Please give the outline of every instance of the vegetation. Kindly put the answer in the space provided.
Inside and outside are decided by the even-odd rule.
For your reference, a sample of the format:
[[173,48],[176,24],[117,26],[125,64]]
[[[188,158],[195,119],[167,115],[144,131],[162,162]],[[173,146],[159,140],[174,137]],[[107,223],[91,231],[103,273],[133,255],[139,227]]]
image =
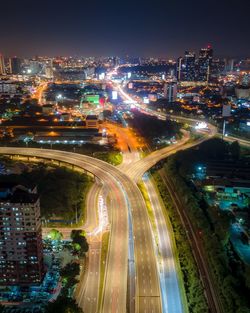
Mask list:
[[37,185],[39,196],[40,194],[41,211],[42,217],[48,218],[59,217],[63,220],[71,220],[75,221],[76,213],[80,219],[85,206],[85,201],[87,193],[91,185],[92,179],[88,175],[70,170],[64,167],[51,167],[42,163],[41,163],[30,171],[24,171],[19,175],[15,174],[7,175],[0,175],[0,181],[7,181],[16,182],[28,186]]
[[[206,258],[209,265],[211,277],[214,281],[217,288],[219,297],[225,312],[230,313],[238,313],[249,312],[250,308],[249,293],[250,295],[250,267],[243,264],[234,251],[229,239],[228,232],[232,217],[230,214],[221,212],[215,207],[209,207],[204,200],[203,196],[191,189],[189,182],[187,178],[198,161],[231,159],[237,161],[240,157],[240,150],[237,143],[229,144],[224,142],[219,139],[214,139],[200,145],[198,148],[180,152],[175,155],[170,157],[164,166],[165,172],[171,179],[175,189],[184,205],[196,231],[200,234],[200,238],[206,254]],[[175,233],[184,279],[186,283],[188,301],[196,299],[199,294],[198,274],[194,269],[194,261],[192,255],[187,251],[190,250],[185,239],[185,233],[181,226],[176,221],[178,218],[170,206],[169,210],[171,220]],[[162,196],[166,198],[165,203],[169,202],[165,191],[159,185]],[[193,312],[206,312],[197,307]],[[192,275],[192,277],[187,276]]]
[[110,234],[109,232],[105,232],[102,236],[102,243],[101,252],[100,271],[100,276],[99,293],[99,297],[98,308],[100,307],[101,303],[102,296],[104,284],[105,272],[107,256],[108,252],[109,242],[109,238]]
[[64,313],[83,313],[82,309],[78,307],[78,306],[75,300],[71,298],[61,295],[55,300],[57,301],[51,302],[49,303],[45,310],[45,313],[53,313],[57,312]]
[[88,252],[89,246],[84,232],[80,230],[72,230],[71,234],[72,244],[74,250],[79,252],[80,256],[86,255],[84,254]]
[[141,182],[138,183],[138,186],[143,196],[147,209],[147,210],[151,224],[153,225],[154,230],[156,229],[154,213],[152,208],[150,199],[148,193],[144,184],[142,180]]
[[80,274],[80,267],[78,263],[72,262],[70,263],[68,263],[60,272],[60,273],[62,280],[63,287],[62,292],[62,294],[66,296],[70,296],[71,292],[71,290],[78,282],[79,281],[75,278]]
[[58,241],[62,240],[63,236],[62,233],[55,229],[51,229],[48,235],[47,236],[49,239],[54,241],[54,240]]
[[177,138],[181,136],[180,130],[181,128],[181,124],[174,121],[166,120],[161,120],[154,116],[146,115],[138,112],[134,112],[135,118],[130,120],[130,124],[142,137],[147,138],[149,144],[154,148],[158,148],[162,145],[156,144],[158,140],[162,139],[167,140],[174,136]]
[[94,153],[94,157],[95,157],[113,165],[118,165],[122,163],[122,154],[118,151],[112,151],[108,152],[98,152]]
[[72,297],[72,291],[77,283],[78,283],[77,277],[80,273],[80,268],[79,264],[75,262],[70,262],[72,263],[68,263],[65,267],[61,269],[60,273],[62,280],[62,288],[61,293],[57,299],[53,302],[49,302],[45,310],[45,313],[52,313],[56,312],[69,313],[83,313],[83,311],[78,306],[74,299]]

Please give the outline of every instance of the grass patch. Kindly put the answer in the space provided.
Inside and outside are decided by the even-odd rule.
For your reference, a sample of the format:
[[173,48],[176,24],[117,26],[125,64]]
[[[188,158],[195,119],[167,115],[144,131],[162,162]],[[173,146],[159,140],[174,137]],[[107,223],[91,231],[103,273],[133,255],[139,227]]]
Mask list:
[[142,181],[137,184],[141,192],[145,202],[147,209],[147,210],[151,225],[152,225],[154,233],[157,230],[155,222],[155,218],[154,213],[152,208],[150,199],[147,191],[145,186],[143,182]]
[[100,270],[100,276],[99,291],[98,306],[98,310],[99,312],[100,308],[102,300],[104,283],[105,274],[106,266],[106,262],[109,244],[110,232],[105,232],[102,236],[102,244],[101,251]]
[[112,151],[108,152],[97,152],[93,154],[93,156],[106,162],[116,166],[122,163],[123,159],[122,154],[118,151]]

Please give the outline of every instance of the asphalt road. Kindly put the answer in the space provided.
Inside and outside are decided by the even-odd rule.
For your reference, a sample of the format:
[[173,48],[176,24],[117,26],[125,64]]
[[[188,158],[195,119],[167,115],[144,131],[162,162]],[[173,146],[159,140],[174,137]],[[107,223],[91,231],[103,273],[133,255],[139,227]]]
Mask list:
[[[101,247],[101,236],[89,236],[88,240],[89,244],[88,261],[86,283],[77,285],[76,296],[76,300],[78,304],[83,310],[83,312],[94,313],[98,313],[99,286],[100,280],[100,269]],[[87,220],[83,228],[87,232],[93,232],[98,225],[98,218],[97,214],[98,208],[98,197],[104,193],[104,189],[101,184],[95,183],[91,188],[88,193],[86,206],[87,210]]]
[[97,176],[101,181],[105,182],[105,186],[109,189],[109,194],[112,204],[111,226],[110,244],[106,274],[106,278],[104,284],[104,294],[101,312],[115,312],[119,313],[126,312],[127,281],[128,259],[128,211],[127,207],[130,206],[132,215],[134,238],[134,246],[136,266],[136,291],[135,300],[136,312],[151,313],[161,312],[161,303],[159,283],[156,262],[150,228],[149,221],[147,215],[145,203],[140,191],[135,183],[129,177],[113,166],[102,161],[87,156],[61,151],[41,149],[9,148],[5,147],[0,149],[0,154],[10,154],[32,156],[62,161],[85,169]]
[[[102,161],[87,156],[61,151],[41,149],[9,148],[0,148],[0,154],[9,154],[33,156],[65,162],[83,168],[92,173],[105,183],[105,187],[109,189],[109,197],[113,200],[112,213],[112,222],[111,241],[112,243],[109,250],[109,260],[107,267],[106,279],[104,289],[105,290],[103,302],[103,312],[126,312],[127,278],[128,239],[128,230],[127,205],[125,197],[125,192],[122,187],[124,184],[124,180],[129,186],[129,180],[126,176],[121,174],[118,169]],[[110,303],[110,299],[114,297],[109,286],[116,286],[115,303]]]
[[150,176],[143,180],[146,187],[154,214],[155,222],[157,230],[158,244],[156,254],[158,251],[158,264],[160,280],[161,284],[162,296],[162,300],[163,312],[176,313],[180,313],[184,312],[177,272],[176,261],[174,256],[170,233],[173,229],[168,229],[163,212],[164,208],[159,198],[159,196],[151,179]]
[[[63,161],[84,168],[99,178],[109,190],[109,194],[111,201],[111,221],[112,225],[111,230],[110,242],[104,287],[104,294],[101,312],[126,312],[127,281],[128,259],[128,207],[131,212],[134,241],[134,258],[136,267],[135,287],[135,312],[154,313],[162,311],[158,272],[151,230],[143,197],[135,182],[142,176],[142,174],[160,160],[180,149],[191,147],[206,139],[199,140],[193,143],[187,143],[188,139],[187,133],[179,144],[157,151],[140,161],[136,161],[132,155],[133,164],[127,170],[128,176],[124,174],[118,169],[100,160],[77,154],[61,151],[41,149],[7,148],[1,148],[0,153],[5,154],[11,154],[32,155],[40,157]],[[208,137],[213,136],[214,132],[213,129]],[[96,297],[91,296],[89,303]],[[90,293],[94,296],[94,287]],[[95,260],[92,264],[97,264]],[[95,270],[98,265],[94,265]]]

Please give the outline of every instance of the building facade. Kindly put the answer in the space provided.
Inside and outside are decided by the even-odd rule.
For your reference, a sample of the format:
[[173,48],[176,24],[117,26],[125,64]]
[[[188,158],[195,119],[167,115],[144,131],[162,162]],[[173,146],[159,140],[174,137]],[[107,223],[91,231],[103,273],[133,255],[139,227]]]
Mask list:
[[21,59],[16,57],[12,57],[14,58],[10,58],[10,73],[16,75],[21,74]]
[[6,74],[5,69],[5,65],[4,56],[0,54],[0,75],[5,75]]
[[0,285],[8,286],[9,285],[26,285],[39,284],[43,277],[44,270],[43,266],[42,237],[39,197],[35,188],[31,190],[19,185],[5,185],[0,186]]
[[169,82],[164,84],[164,99],[165,97],[168,101],[169,102],[175,102],[177,98],[177,83],[175,82]]
[[182,72],[183,72],[182,76],[182,80],[185,81],[195,81],[196,75],[196,69],[195,56],[195,52],[185,51],[185,54],[182,67]]
[[208,47],[200,49],[198,61],[197,80],[198,81],[205,81],[209,82],[213,56],[213,50],[210,45]]

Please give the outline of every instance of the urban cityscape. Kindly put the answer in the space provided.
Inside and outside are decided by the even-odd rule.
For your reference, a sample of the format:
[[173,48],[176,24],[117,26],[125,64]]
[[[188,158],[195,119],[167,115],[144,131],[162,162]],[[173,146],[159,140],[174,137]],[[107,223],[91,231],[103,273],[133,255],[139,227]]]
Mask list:
[[[2,9],[0,55],[0,313],[246,313],[250,312],[250,44],[245,42],[249,34],[248,3],[237,9],[225,0],[199,5],[198,0],[182,1],[178,4],[159,1],[153,5],[143,1],[120,3],[109,0],[104,3],[95,0],[91,3],[48,1],[38,5],[28,0],[24,3],[4,3]],[[176,17],[169,16],[175,11]]]

